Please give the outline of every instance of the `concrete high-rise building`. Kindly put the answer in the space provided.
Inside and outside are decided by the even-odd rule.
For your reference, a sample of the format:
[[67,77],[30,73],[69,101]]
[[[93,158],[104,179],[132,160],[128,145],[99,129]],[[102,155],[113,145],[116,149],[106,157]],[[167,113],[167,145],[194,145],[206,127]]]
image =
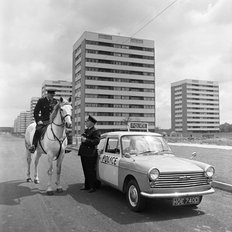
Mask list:
[[39,97],[32,97],[31,99],[30,106],[31,118],[31,122],[35,121],[34,120],[34,109],[39,99]]
[[72,97],[72,82],[61,80],[54,81],[52,80],[45,80],[42,84],[42,90],[41,94],[43,98],[44,97],[46,96],[46,90],[48,89],[52,89],[56,90],[55,98],[58,99],[61,97],[68,99],[70,97]]
[[181,81],[175,82],[171,84],[171,116],[172,130],[186,134],[197,133],[214,132],[218,132],[220,123],[219,112],[219,87],[218,82],[211,81],[195,80],[190,79],[186,79]]
[[21,112],[17,117],[14,122],[14,131],[15,133],[24,134],[26,131],[26,129],[31,122],[31,112],[29,111],[24,111],[26,112]]
[[73,47],[73,110],[74,114],[73,126],[74,134],[78,135],[83,132],[85,125],[85,119],[89,114],[93,116],[98,120],[97,127],[101,132],[117,130],[126,130],[128,121],[144,122],[148,123],[150,132],[155,129],[155,60],[154,41],[121,36],[104,34],[89,32],[84,32],[80,38],[75,43]]

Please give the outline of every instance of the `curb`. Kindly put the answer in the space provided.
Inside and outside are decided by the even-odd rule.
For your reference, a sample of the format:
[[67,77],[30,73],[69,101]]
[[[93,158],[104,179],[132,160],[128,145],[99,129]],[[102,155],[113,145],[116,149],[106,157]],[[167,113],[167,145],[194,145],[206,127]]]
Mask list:
[[232,194],[232,185],[225,183],[217,181],[213,181],[212,185],[215,189],[216,188],[229,192],[231,192]]

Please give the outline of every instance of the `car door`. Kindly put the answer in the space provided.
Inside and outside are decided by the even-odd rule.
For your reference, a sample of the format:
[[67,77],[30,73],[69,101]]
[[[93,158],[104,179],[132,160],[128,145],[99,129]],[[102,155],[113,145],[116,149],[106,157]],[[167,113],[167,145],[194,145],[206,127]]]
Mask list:
[[118,169],[120,157],[119,140],[117,137],[110,137],[106,139],[106,145],[103,151],[99,151],[99,159],[98,163],[99,171],[98,169],[100,179],[109,183],[113,185],[118,186]]

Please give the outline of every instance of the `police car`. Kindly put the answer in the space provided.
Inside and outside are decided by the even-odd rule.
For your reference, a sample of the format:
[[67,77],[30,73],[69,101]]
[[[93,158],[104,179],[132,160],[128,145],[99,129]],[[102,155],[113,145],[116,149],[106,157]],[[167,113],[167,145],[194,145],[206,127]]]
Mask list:
[[129,208],[134,211],[140,211],[145,208],[146,198],[164,198],[170,200],[173,206],[179,206],[183,205],[194,206],[198,205],[201,201],[203,195],[214,193],[214,190],[211,185],[213,176],[215,172],[214,167],[208,164],[196,161],[192,159],[186,159],[174,156],[169,146],[165,140],[160,134],[148,132],[130,131],[119,131],[117,132],[110,132],[102,134],[100,142],[98,146],[97,179],[101,182],[109,185],[125,193]]

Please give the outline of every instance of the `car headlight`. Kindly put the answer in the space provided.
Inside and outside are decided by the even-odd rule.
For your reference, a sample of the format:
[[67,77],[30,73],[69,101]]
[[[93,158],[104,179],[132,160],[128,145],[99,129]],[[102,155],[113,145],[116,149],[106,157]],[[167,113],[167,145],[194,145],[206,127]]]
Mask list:
[[205,173],[206,177],[212,178],[215,172],[215,171],[214,167],[210,166],[205,170]]
[[153,169],[150,169],[148,173],[148,177],[150,181],[154,181],[157,180],[160,174],[159,170],[155,168],[151,168]]

